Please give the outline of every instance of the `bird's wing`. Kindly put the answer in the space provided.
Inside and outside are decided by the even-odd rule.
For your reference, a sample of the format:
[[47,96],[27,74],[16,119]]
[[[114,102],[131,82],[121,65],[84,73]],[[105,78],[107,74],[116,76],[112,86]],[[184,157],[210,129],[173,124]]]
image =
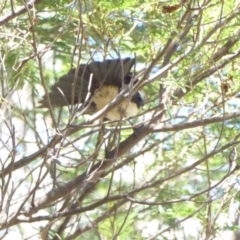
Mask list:
[[106,86],[108,85],[115,86],[119,88],[121,88],[123,84],[124,80],[124,79],[129,73],[132,67],[135,63],[135,59],[127,58],[123,59],[106,60],[102,62],[91,62],[91,63],[87,65],[84,77],[89,80],[91,74],[93,74],[93,82],[97,82],[102,85],[102,84]]
[[[74,81],[75,75],[75,70],[71,70],[66,74],[64,75],[59,78],[58,82],[51,86],[51,90],[49,94],[49,96],[51,103],[52,107],[57,107],[73,104],[81,103],[83,98],[84,99],[85,99],[88,91],[88,82],[84,79],[79,76],[76,76],[76,81]],[[48,107],[47,101],[47,97],[48,96],[44,95],[42,100],[39,101],[40,105],[37,107]]]
[[[76,69],[72,69],[66,74],[59,78],[59,81],[54,84],[51,88],[49,95],[50,100],[53,107],[58,107],[73,104],[81,103],[85,101],[89,89],[92,95],[95,91],[103,86],[111,86],[116,87],[120,89],[124,80],[124,77],[129,74],[130,70],[135,63],[135,59],[126,58],[124,59],[106,60],[102,62],[92,62],[88,64],[79,64],[78,75],[74,79],[75,75]],[[40,103],[39,107],[48,107],[47,98],[45,95],[39,103]]]

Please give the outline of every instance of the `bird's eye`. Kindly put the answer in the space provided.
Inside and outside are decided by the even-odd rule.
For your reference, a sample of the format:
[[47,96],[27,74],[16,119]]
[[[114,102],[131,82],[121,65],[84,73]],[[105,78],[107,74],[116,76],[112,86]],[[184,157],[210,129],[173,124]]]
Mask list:
[[130,84],[132,77],[132,73],[131,72],[126,76],[125,76],[124,80],[124,84],[128,84],[126,85]]

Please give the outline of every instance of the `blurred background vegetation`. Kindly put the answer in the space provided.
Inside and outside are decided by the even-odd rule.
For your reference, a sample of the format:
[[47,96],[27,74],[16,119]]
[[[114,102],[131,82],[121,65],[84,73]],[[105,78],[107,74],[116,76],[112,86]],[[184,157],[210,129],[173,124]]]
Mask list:
[[[239,239],[239,130],[240,102],[239,98],[240,14],[240,5],[238,1],[195,0],[163,1],[118,0],[84,1],[51,1],[37,0],[33,1],[3,0],[0,4],[0,105],[0,160],[1,168],[0,235],[1,239],[117,239]],[[140,80],[137,88],[145,95],[145,105],[136,117],[116,123],[89,122],[89,116],[82,116],[73,108],[54,109],[52,113],[49,109],[37,109],[37,103],[59,77],[78,64],[91,61],[127,57],[136,58],[134,69]]]

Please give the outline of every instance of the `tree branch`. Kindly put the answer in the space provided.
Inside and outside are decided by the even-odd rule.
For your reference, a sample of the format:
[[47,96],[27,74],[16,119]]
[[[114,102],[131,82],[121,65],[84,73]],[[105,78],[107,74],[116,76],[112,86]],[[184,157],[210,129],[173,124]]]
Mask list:
[[15,11],[11,11],[13,12],[5,16],[0,19],[0,26],[4,24],[18,16],[22,14],[27,12],[28,10],[33,8],[34,5],[38,4],[44,0],[34,0],[28,3],[26,3],[26,5],[22,7],[21,7]]

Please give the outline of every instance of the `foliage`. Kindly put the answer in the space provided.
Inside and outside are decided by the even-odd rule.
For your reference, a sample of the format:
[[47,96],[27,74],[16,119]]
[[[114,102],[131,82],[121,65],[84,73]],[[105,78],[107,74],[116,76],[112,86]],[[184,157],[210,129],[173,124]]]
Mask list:
[[[239,227],[239,193],[239,123],[240,42],[239,38],[240,6],[236,1],[195,1],[191,0],[162,2],[152,1],[104,1],[48,1],[36,0],[32,2],[5,0],[0,4],[0,33],[1,43],[0,50],[1,88],[0,129],[1,197],[0,238],[5,239],[88,239],[222,239],[230,239],[228,232],[237,240]],[[98,116],[81,116],[75,107],[59,109],[37,109],[37,102],[57,79],[71,68],[88,61],[135,56],[137,63],[134,70],[140,79],[133,91],[141,90],[145,96],[145,105],[136,117],[115,123],[98,121]]]

